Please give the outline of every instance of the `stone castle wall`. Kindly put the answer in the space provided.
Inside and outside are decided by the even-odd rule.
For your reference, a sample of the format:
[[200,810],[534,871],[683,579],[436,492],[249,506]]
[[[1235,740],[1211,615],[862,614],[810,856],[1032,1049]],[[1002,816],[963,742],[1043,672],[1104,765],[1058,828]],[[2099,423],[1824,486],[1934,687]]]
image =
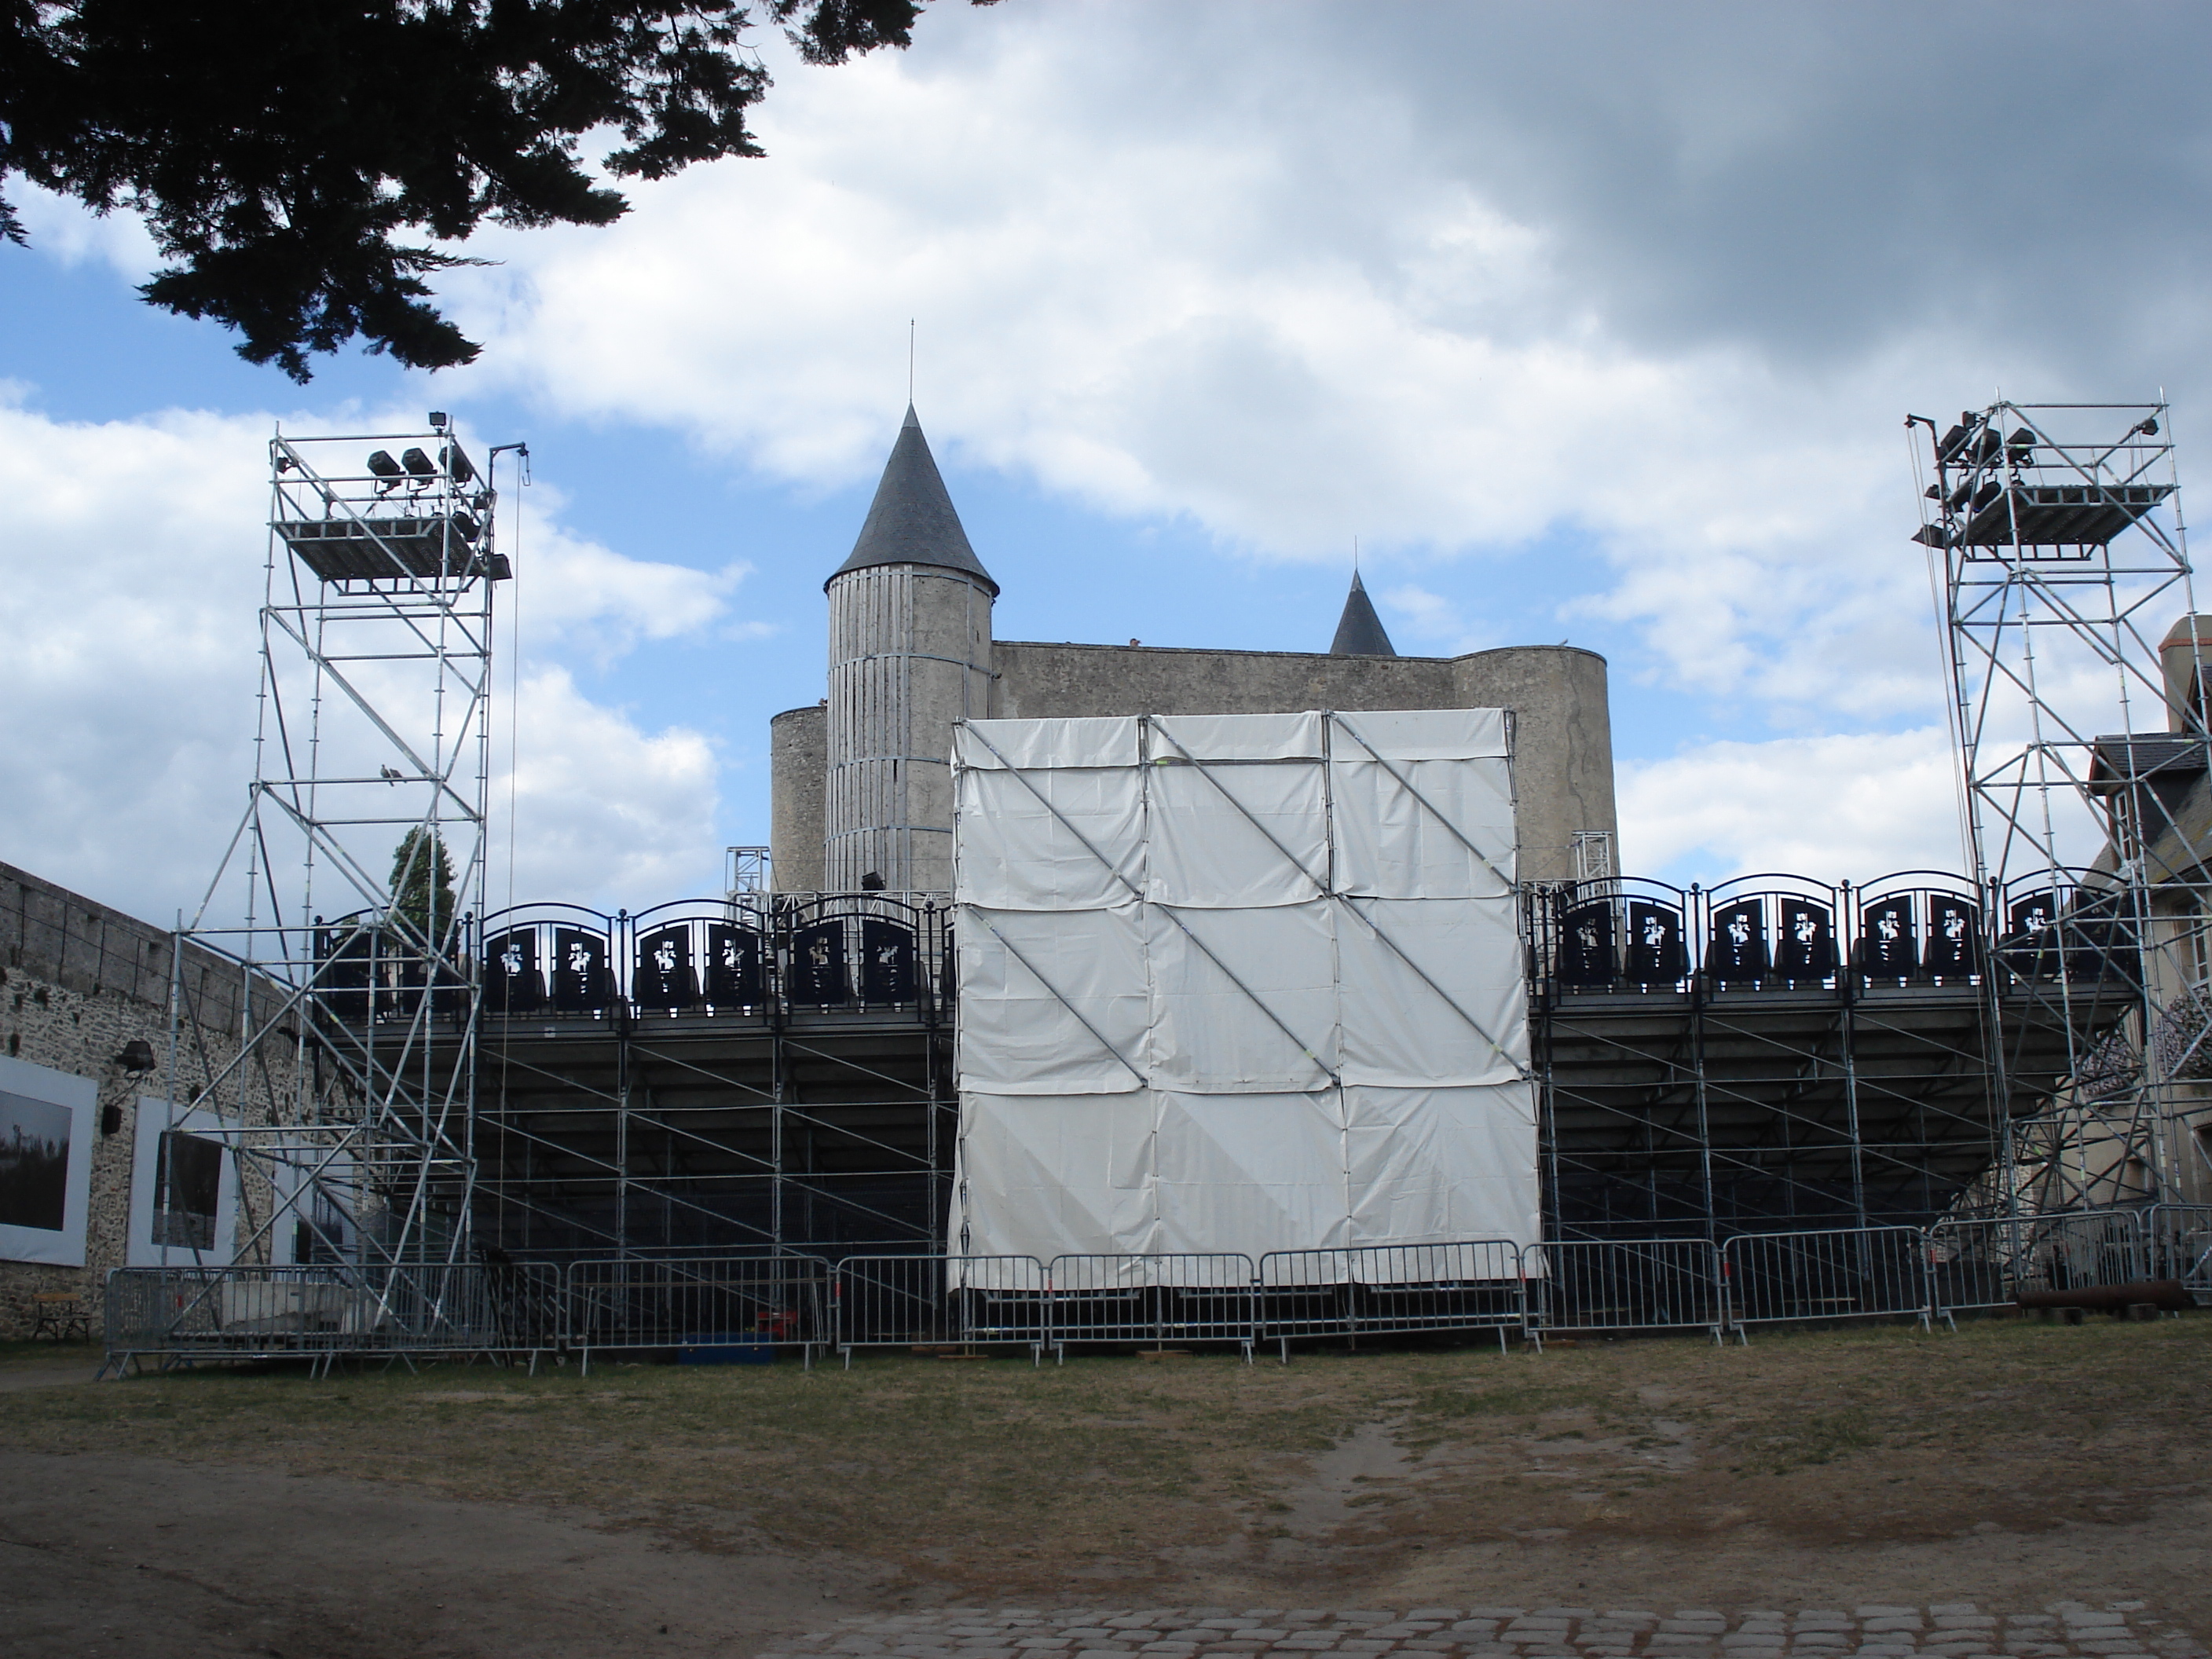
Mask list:
[[[1507,647],[1447,659],[1001,641],[992,646],[994,718],[1045,718],[1447,708],[1504,708],[1514,714],[1520,875],[1528,880],[1561,880],[1572,877],[1571,837],[1579,830],[1617,831],[1606,663],[1597,653],[1570,647]],[[772,727],[775,884],[780,890],[809,890],[822,881],[822,772],[827,763],[826,710],[799,709],[777,717]]]
[[[125,1263],[138,1103],[142,1095],[161,1096],[170,1043],[169,999],[175,948],[173,934],[0,862],[0,1051],[27,1062],[92,1080],[98,1085],[84,1267],[0,1261],[0,1340],[30,1335],[34,1294],[69,1292],[81,1297],[97,1334],[105,1275]],[[184,960],[184,1004],[190,1014],[179,1033],[194,1063],[220,1067],[237,1051],[244,984],[237,966],[193,949]],[[247,1085],[245,1104],[248,1121],[269,1121],[270,1103],[264,1085]],[[132,1041],[144,1041],[156,1060],[155,1070],[133,1071],[120,1058]],[[227,1107],[237,1103],[234,1087],[220,1096]],[[271,1005],[257,996],[258,1012],[265,1016]]]

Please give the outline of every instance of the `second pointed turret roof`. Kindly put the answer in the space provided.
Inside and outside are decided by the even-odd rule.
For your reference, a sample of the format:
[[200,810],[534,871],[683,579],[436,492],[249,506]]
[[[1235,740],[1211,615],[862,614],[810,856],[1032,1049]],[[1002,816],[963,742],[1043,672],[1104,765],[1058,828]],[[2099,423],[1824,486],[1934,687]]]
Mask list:
[[1367,594],[1358,572],[1354,571],[1351,588],[1329,653],[1333,655],[1369,655],[1394,657],[1397,654]]
[[910,404],[852,553],[829,580],[852,571],[892,564],[910,563],[958,570],[980,579],[995,598],[1000,589],[973,551]]

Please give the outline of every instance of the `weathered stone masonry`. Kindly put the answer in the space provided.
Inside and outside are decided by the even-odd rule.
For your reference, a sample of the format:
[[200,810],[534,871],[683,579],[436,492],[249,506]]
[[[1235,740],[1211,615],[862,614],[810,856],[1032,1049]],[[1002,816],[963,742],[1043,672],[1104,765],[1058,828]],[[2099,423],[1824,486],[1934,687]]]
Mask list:
[[[161,1092],[170,1042],[169,1002],[175,945],[173,934],[0,862],[0,1053],[92,1080],[99,1086],[88,1217],[87,1265],[82,1268],[0,1261],[0,1340],[18,1340],[31,1334],[33,1296],[44,1291],[79,1294],[99,1330],[101,1287],[108,1270],[125,1264],[138,1101]],[[243,985],[238,968],[202,951],[188,951],[184,964],[184,1005],[189,1014],[179,1028],[180,1076],[203,1075],[222,1066],[237,1050]],[[245,1097],[248,1121],[268,1121],[266,1081],[246,1079]],[[133,1041],[147,1044],[155,1069],[134,1069],[123,1057]],[[236,1103],[234,1086],[222,1091],[226,1105]]]

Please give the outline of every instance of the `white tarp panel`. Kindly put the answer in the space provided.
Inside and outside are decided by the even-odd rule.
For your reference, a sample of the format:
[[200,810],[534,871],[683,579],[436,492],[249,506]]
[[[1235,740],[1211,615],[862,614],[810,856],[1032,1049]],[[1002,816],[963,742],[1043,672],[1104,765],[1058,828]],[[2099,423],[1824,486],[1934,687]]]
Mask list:
[[1145,1086],[1151,1017],[1140,911],[1131,904],[1108,908],[1048,912],[968,907],[959,920],[963,951],[957,967],[966,1034],[963,1050],[970,1088],[1009,1095],[1066,1095],[1127,1091]]
[[951,1247],[961,1254],[1028,1255],[1298,1250],[1486,1237],[1531,1244],[1538,1235],[1536,1147],[1521,945],[1516,927],[1508,722],[1496,709],[965,723],[955,744],[962,1122]]
[[1275,1092],[1328,1085],[1336,1073],[1337,1000],[1328,900],[1308,904],[1182,912],[1161,906],[1147,906],[1146,938],[1152,984],[1152,1077],[1158,1085],[1197,1092]]

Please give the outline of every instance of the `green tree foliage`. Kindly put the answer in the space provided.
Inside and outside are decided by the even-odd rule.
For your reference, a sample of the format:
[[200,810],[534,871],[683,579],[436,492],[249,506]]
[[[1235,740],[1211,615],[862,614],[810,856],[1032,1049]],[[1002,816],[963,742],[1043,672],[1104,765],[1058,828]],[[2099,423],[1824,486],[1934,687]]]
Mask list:
[[[580,151],[586,134],[619,137],[600,162],[613,177],[659,179],[699,161],[762,155],[744,121],[771,82],[745,40],[757,18],[782,27],[808,61],[832,64],[884,46],[907,46],[919,0],[0,0],[0,179],[16,174],[103,211],[125,205],[143,215],[168,264],[140,290],[151,303],[239,330],[240,356],[306,381],[310,354],[331,352],[356,336],[410,367],[434,368],[471,362],[480,349],[433,306],[426,276],[472,261],[431,244],[459,242],[486,218],[504,225],[608,224],[628,209],[624,198],[587,169]],[[23,242],[20,217],[0,199],[0,236]]]
[[392,912],[434,946],[442,944],[453,925],[455,911],[453,866],[442,840],[434,830],[410,829],[395,850],[391,881]]

